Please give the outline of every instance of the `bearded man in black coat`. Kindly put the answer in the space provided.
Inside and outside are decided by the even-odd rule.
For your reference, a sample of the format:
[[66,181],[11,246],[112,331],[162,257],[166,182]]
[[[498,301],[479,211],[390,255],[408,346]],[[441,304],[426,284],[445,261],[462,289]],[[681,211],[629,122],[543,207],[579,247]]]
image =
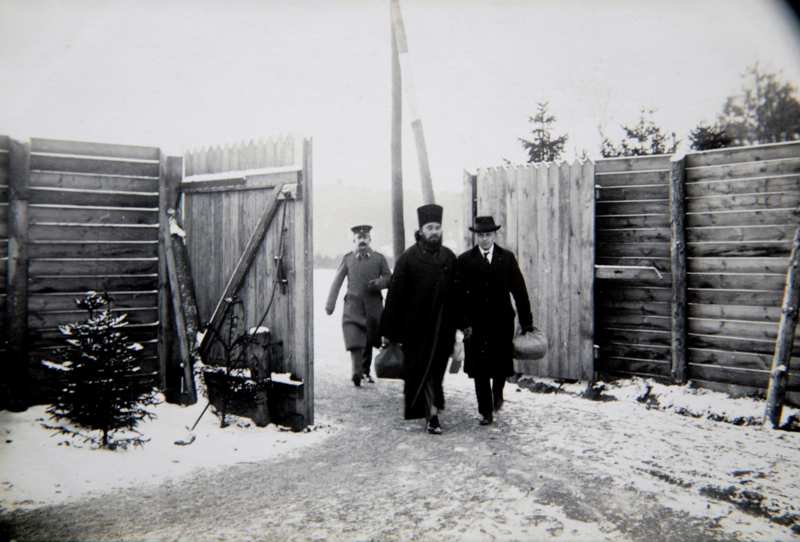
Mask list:
[[455,338],[457,314],[454,283],[455,277],[456,258],[453,252],[442,245],[442,207],[434,204],[418,207],[419,239],[398,258],[390,283],[381,323],[381,334],[389,341],[401,344],[404,356],[404,392],[405,404],[404,415],[406,419],[426,418],[428,433],[438,434],[442,432],[438,416],[440,410],[444,408],[444,397],[442,383],[449,355],[452,351]]
[[499,227],[491,216],[478,216],[470,230],[476,233],[477,245],[459,256],[457,261],[459,291],[463,308],[463,319],[461,323],[465,334],[465,372],[474,380],[481,426],[493,423],[493,412],[500,409],[503,403],[503,390],[507,376],[514,375],[513,364],[514,310],[511,304],[512,296],[516,307],[522,332],[526,333],[533,330],[531,307],[525,282],[514,254],[495,243],[496,233]]

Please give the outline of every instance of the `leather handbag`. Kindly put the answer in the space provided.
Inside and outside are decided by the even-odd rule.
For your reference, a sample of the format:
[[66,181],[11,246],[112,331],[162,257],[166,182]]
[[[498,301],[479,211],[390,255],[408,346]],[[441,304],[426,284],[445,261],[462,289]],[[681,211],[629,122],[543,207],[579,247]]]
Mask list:
[[514,355],[513,364],[515,372],[525,374],[538,374],[536,361],[544,357],[548,349],[548,343],[546,335],[540,330],[534,328],[534,331],[521,335],[516,336],[513,340]]
[[376,374],[378,378],[395,379],[404,379],[404,360],[402,348],[398,343],[390,343],[382,348],[376,357],[374,362]]

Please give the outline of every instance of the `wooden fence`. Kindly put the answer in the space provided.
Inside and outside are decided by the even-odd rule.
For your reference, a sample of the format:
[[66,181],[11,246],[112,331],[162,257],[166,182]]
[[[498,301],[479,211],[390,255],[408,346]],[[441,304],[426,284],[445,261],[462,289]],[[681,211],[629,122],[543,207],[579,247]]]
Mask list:
[[[481,169],[475,175],[465,174],[465,224],[472,224],[475,215],[492,215],[502,227],[498,233],[498,243],[516,253],[527,285],[532,305],[534,325],[546,333],[550,346],[549,352],[539,364],[537,375],[581,379],[590,379],[593,375],[593,317],[594,243],[594,163],[584,162]],[[473,237],[467,231],[465,247],[474,246]]]
[[[311,142],[285,138],[275,138],[256,144],[252,143],[188,152],[185,157],[185,177],[181,185],[187,245],[195,287],[200,320],[206,322],[212,319],[216,307],[232,276],[242,275],[242,285],[237,294],[243,303],[246,327],[257,326],[269,307],[266,319],[260,324],[269,328],[273,339],[283,341],[286,355],[285,370],[299,376],[304,382],[304,391],[289,408],[303,426],[313,423],[313,343],[312,319],[313,265],[311,207]],[[266,212],[276,208],[276,201],[282,201],[267,229],[262,241],[253,241],[253,235]],[[242,255],[252,251],[252,263],[241,262]],[[282,187],[287,197],[279,195]]]
[[0,183],[8,201],[1,206],[3,215],[0,237],[5,237],[2,265],[5,278],[4,326],[7,350],[2,357],[18,368],[28,361],[24,371],[37,385],[31,387],[30,400],[37,401],[50,392],[47,385],[50,381],[39,362],[53,355],[64,343],[57,326],[85,316],[73,303],[88,290],[110,293],[114,310],[128,313],[127,335],[144,346],[144,374],[158,375],[158,221],[160,154],[159,148],[39,139],[23,142],[0,138]]
[[[597,230],[596,341],[599,347],[598,370],[617,374],[653,376],[683,381],[686,377],[705,386],[752,392],[765,389],[776,338],[791,242],[800,220],[800,142],[690,153],[685,158],[664,156],[601,160],[597,164]],[[800,340],[795,340],[787,390],[800,390]]]

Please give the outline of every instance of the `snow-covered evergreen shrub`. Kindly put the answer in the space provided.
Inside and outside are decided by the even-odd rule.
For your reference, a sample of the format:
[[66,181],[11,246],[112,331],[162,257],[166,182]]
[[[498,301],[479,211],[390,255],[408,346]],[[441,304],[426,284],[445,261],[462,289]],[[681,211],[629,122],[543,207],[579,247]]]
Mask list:
[[[65,424],[49,427],[74,436],[79,436],[103,448],[125,447],[129,444],[140,445],[146,442],[139,433],[118,435],[122,431],[134,431],[141,420],[153,418],[154,414],[146,410],[145,406],[157,403],[152,380],[142,377],[139,356],[142,346],[128,340],[121,330],[127,325],[126,314],[116,315],[111,312],[111,299],[106,295],[89,292],[81,299],[76,299],[77,306],[89,312],[85,321],[58,326],[68,345],[59,364],[46,364],[58,370],[64,383],[54,403],[46,410],[54,420],[66,421],[90,433],[69,427]],[[99,432],[99,438],[91,432]]]

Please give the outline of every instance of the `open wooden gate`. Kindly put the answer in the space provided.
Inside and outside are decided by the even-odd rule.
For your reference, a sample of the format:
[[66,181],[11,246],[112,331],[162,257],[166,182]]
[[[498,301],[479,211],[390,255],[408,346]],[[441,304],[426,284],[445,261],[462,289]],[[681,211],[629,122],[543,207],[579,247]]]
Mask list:
[[293,397],[286,407],[295,427],[313,424],[313,274],[311,172],[311,140],[297,141],[291,138],[277,138],[260,143],[190,152],[185,157],[185,175],[181,184],[186,241],[195,288],[199,318],[213,327],[220,321],[228,298],[235,294],[242,302],[246,329],[259,325],[269,328],[272,338],[284,342],[284,370],[303,380],[302,392]]

